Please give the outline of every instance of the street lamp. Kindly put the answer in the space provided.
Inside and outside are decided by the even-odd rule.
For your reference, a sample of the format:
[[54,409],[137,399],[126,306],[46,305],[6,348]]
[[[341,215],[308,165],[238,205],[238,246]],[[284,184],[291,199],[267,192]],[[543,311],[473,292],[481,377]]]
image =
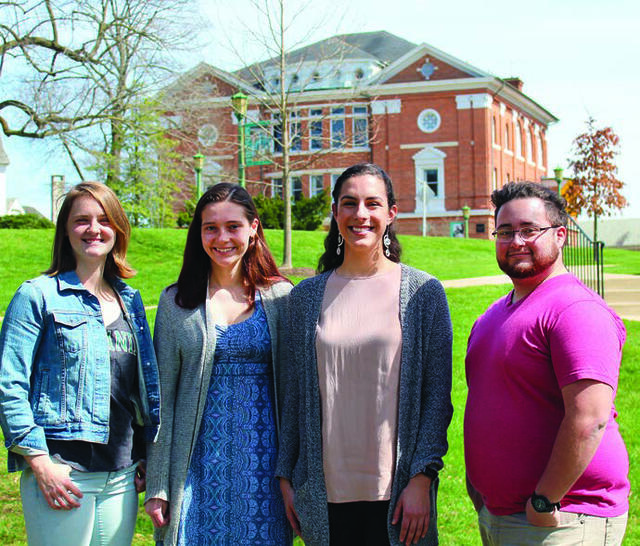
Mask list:
[[201,197],[202,193],[201,177],[201,173],[203,168],[204,162],[204,156],[198,152],[193,157],[194,165],[194,169],[196,177],[196,196],[198,200]]
[[558,195],[561,195],[561,186],[563,179],[563,168],[559,167],[557,167],[553,169],[554,173],[554,178],[557,184],[557,189]]
[[238,122],[238,131],[239,153],[238,170],[240,185],[245,188],[246,185],[245,160],[245,132],[244,121],[246,116],[248,104],[248,96],[239,91],[231,97],[233,109]]
[[470,207],[466,205],[465,204],[462,208],[462,212],[465,224],[464,237],[468,239],[469,229]]

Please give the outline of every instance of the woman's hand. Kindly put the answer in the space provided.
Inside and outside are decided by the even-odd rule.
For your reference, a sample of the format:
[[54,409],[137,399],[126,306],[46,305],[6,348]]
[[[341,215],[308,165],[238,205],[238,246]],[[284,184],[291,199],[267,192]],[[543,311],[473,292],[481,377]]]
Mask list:
[[392,524],[396,524],[402,519],[399,539],[401,543],[408,545],[417,543],[419,539],[424,538],[428,530],[430,515],[430,498],[429,491],[431,483],[431,479],[423,474],[418,474],[411,479],[401,494],[393,514]]
[[294,498],[295,494],[290,480],[283,478],[279,478],[281,491],[285,507],[287,518],[294,532],[297,536],[301,536],[301,533],[299,519],[296,511],[294,507]]
[[137,464],[134,480],[135,488],[137,493],[143,493],[146,489],[146,461],[141,461]]
[[72,468],[67,465],[54,463],[47,454],[32,456],[25,456],[25,459],[32,469],[39,487],[46,501],[51,508],[55,510],[70,510],[81,506],[77,499],[83,497],[82,493],[69,477]]
[[160,528],[166,526],[170,520],[169,505],[168,501],[157,498],[150,498],[145,504],[145,511],[150,517],[155,528]]

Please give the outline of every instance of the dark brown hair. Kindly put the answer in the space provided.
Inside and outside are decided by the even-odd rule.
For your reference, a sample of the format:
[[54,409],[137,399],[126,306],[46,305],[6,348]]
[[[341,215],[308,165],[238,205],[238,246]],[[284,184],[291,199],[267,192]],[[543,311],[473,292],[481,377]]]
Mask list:
[[[387,200],[389,208],[396,204],[392,181],[386,172],[376,164],[362,163],[349,167],[338,177],[332,192],[333,203],[337,205],[340,195],[342,186],[349,178],[365,175],[371,175],[382,180],[385,186]],[[336,253],[339,232],[336,220],[332,214],[329,231],[324,242],[325,252],[321,255],[316,272],[320,273],[338,268],[344,262],[344,252]],[[401,247],[396,235],[393,223],[388,226],[387,231],[390,241],[389,249],[390,253],[389,260],[400,263]]]
[[[258,216],[256,208],[248,192],[238,184],[220,183],[209,188],[202,196],[196,206],[193,219],[188,230],[182,266],[177,283],[176,304],[184,308],[193,309],[205,301],[208,281],[211,271],[211,262],[203,247],[201,238],[202,214],[205,207],[212,203],[229,202],[239,205],[244,209],[246,219],[251,224]],[[279,271],[265,240],[263,229],[259,223],[255,234],[242,258],[242,272],[243,282],[251,299],[257,287],[268,286],[277,282],[287,280]]]
[[114,246],[107,256],[104,273],[105,278],[132,278],[136,272],[126,261],[126,254],[130,237],[131,229],[127,216],[114,192],[104,184],[97,182],[82,182],[71,189],[66,195],[57,218],[52,254],[51,264],[44,274],[53,275],[74,270],[77,266],[76,259],[70,244],[67,232],[67,224],[73,204],[78,197],[88,196],[93,198],[100,204],[116,234]]
[[491,195],[491,200],[495,208],[495,219],[497,219],[498,212],[503,205],[514,199],[537,198],[541,199],[544,203],[547,216],[551,224],[555,226],[567,226],[568,219],[568,215],[566,211],[566,200],[556,192],[538,183],[525,181],[526,182],[512,182],[508,183],[500,189],[494,191]]

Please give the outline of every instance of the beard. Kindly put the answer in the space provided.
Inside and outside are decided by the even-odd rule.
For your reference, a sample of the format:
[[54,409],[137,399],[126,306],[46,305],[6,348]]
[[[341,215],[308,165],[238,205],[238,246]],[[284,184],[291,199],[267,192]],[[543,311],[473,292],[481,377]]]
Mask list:
[[508,255],[496,259],[500,269],[509,277],[515,279],[524,279],[534,277],[549,269],[555,264],[558,259],[560,252],[559,248],[553,248],[541,253],[532,250],[530,262],[518,262],[512,263]]

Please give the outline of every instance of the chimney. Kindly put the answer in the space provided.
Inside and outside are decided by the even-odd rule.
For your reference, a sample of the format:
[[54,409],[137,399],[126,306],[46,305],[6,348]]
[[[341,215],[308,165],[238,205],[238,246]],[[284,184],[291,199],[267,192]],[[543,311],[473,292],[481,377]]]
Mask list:
[[515,87],[518,91],[522,91],[523,87],[523,83],[521,79],[518,77],[510,77],[508,78],[504,78],[505,82],[513,87]]

